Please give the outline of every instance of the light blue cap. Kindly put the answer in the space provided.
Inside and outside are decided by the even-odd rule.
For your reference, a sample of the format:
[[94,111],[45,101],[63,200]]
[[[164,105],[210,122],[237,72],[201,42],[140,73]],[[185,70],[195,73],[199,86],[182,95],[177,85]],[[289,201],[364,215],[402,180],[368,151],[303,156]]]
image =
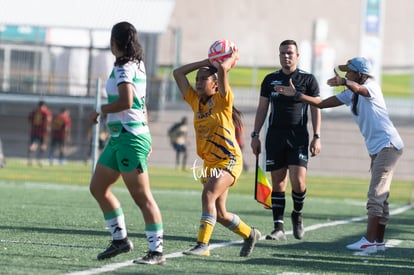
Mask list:
[[346,65],[339,65],[338,67],[340,71],[346,72],[351,71],[358,72],[362,74],[371,75],[372,67],[372,66],[369,60],[363,57],[356,57],[349,60],[348,60]]

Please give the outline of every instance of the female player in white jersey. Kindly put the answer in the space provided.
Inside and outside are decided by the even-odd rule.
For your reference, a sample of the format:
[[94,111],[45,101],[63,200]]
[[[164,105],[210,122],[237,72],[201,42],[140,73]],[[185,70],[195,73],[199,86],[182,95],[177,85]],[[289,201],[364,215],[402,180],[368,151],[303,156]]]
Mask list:
[[121,175],[135,203],[141,210],[145,223],[145,232],[149,247],[148,253],[141,259],[137,259],[133,263],[142,264],[162,264],[166,261],[163,252],[163,226],[161,213],[157,204],[152,195],[147,168],[147,157],[151,150],[151,137],[147,123],[147,116],[145,103],[146,89],[146,75],[143,60],[143,51],[138,39],[138,35],[134,26],[127,22],[121,22],[113,26],[110,39],[111,50],[115,58],[115,63],[106,85],[108,97],[108,104],[98,106],[94,117],[95,121],[100,113],[107,113],[107,122],[110,133],[110,138],[99,159],[90,184],[90,190],[103,212],[105,221],[112,235],[112,241],[106,250],[96,257],[101,260],[113,257],[121,253],[128,252],[133,248],[132,242],[128,240],[125,219],[120,202],[111,191],[111,187]]

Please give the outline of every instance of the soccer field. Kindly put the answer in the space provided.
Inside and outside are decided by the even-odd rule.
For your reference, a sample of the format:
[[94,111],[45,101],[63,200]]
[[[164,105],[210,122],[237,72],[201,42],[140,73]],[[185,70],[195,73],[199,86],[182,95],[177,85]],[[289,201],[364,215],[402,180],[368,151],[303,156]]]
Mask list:
[[[124,254],[107,261],[96,261],[96,255],[104,249],[111,239],[98,206],[89,193],[87,185],[88,168],[81,165],[58,167],[28,168],[24,165],[12,163],[0,171],[0,206],[2,210],[0,218],[0,274],[98,274],[107,272],[113,274],[314,274],[414,274],[414,241],[413,237],[414,211],[404,198],[391,200],[392,217],[387,232],[387,249],[384,255],[366,256],[356,256],[344,246],[360,238],[365,231],[365,201],[366,185],[355,185],[352,190],[362,196],[347,196],[340,188],[330,187],[330,196],[318,191],[312,194],[311,188],[305,204],[304,222],[306,233],[303,240],[295,240],[292,235],[289,214],[285,219],[288,241],[280,242],[263,240],[259,241],[251,257],[247,258],[238,257],[242,241],[237,236],[217,223],[211,241],[212,249],[210,257],[198,257],[184,256],[180,253],[194,245],[201,211],[200,187],[189,174],[168,169],[152,169],[154,193],[163,214],[165,235],[164,250],[168,262],[162,266],[145,266],[132,264],[133,259],[143,256],[147,249],[142,218],[140,213],[122,184],[117,184],[114,190],[122,202],[130,237],[136,248],[130,253]],[[271,213],[253,200],[253,195],[241,185],[247,185],[253,175],[245,174],[244,178],[229,194],[228,209],[235,212],[244,220],[266,234],[272,230]],[[22,175],[13,172],[15,178],[11,180],[9,172],[20,167]],[[47,172],[50,176],[42,181],[35,180],[38,174],[43,176]],[[292,203],[288,198],[286,213],[290,213]],[[314,190],[324,190],[315,183]]]

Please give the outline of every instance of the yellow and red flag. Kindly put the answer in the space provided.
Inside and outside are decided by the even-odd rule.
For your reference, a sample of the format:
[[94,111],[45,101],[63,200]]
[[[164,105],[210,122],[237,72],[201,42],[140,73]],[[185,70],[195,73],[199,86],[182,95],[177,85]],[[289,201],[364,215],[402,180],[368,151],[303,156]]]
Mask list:
[[262,206],[267,209],[271,209],[272,207],[271,195],[272,191],[272,186],[269,182],[265,174],[258,164],[258,160],[256,158],[256,168],[255,195],[255,200],[260,203],[264,205]]

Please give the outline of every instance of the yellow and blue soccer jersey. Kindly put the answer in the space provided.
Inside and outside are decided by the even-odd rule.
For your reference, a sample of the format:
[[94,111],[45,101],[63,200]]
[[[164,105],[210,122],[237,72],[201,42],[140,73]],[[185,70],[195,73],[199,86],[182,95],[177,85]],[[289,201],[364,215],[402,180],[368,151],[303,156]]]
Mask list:
[[242,168],[242,156],[241,151],[235,137],[235,129],[232,118],[232,109],[234,96],[231,90],[228,90],[224,98],[218,93],[215,94],[204,104],[200,102],[200,98],[196,91],[190,86],[186,93],[185,100],[191,107],[194,113],[194,125],[196,137],[197,153],[201,159],[203,159],[205,168],[221,168],[227,170],[237,179],[241,172]]

